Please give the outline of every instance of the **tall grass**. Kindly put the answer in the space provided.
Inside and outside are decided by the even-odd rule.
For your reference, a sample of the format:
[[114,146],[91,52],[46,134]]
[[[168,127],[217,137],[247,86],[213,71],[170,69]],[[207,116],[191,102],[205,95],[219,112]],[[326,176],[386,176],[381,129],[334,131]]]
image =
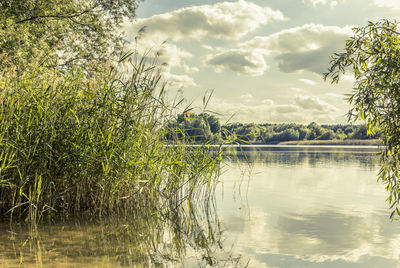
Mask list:
[[168,213],[195,194],[198,185],[210,184],[218,174],[218,168],[221,157],[218,150],[210,151],[200,146],[195,148],[181,145],[180,141],[175,141],[173,146],[167,146],[164,140],[167,122],[173,119],[173,108],[164,101],[164,86],[157,68],[141,59],[131,64],[129,74],[123,74],[111,68],[96,73],[77,70],[62,72],[55,70],[38,75],[34,72],[21,78],[3,75],[0,79],[0,215],[9,219],[25,220],[34,226],[43,218],[51,219],[85,215],[92,217],[132,214],[140,217],[146,214]]

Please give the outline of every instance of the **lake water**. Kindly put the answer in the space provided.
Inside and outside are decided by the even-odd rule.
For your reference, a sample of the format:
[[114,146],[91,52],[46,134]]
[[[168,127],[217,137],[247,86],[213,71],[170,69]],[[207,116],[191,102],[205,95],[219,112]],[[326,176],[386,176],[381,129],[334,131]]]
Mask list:
[[377,183],[376,176],[379,169],[379,163],[375,147],[352,148],[346,147],[306,147],[265,147],[261,149],[247,149],[246,154],[251,169],[246,169],[243,163],[244,155],[232,160],[231,167],[227,168],[221,179],[223,183],[218,192],[220,197],[217,202],[222,221],[227,231],[230,243],[234,244],[234,250],[250,260],[249,267],[396,267],[400,267],[400,222],[390,220],[384,185]]
[[[214,205],[217,219],[210,224],[219,226],[208,233],[208,238],[199,239],[198,229],[188,230],[190,234],[185,241],[190,245],[180,259],[167,256],[165,262],[160,261],[157,267],[206,267],[205,263],[213,263],[215,267],[258,267],[262,268],[315,267],[400,267],[400,222],[390,220],[384,185],[375,181],[379,166],[376,147],[274,146],[252,147],[232,150],[215,191]],[[41,227],[36,238],[29,237],[24,227],[11,229],[6,225],[0,225],[0,267],[17,267],[21,264],[25,267],[149,267],[155,263],[151,258],[133,254],[134,250],[141,245],[135,239],[138,233],[133,224],[66,224]],[[212,261],[195,251],[205,251],[214,257]],[[197,220],[210,223],[209,217],[199,216]],[[163,249],[170,247],[171,243],[158,246]],[[160,235],[156,240],[163,241]]]

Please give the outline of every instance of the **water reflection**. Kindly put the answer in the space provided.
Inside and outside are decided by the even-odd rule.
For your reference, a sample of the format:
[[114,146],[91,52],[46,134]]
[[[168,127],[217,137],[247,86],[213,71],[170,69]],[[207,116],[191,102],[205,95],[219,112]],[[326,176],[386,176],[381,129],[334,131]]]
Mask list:
[[246,147],[238,147],[227,150],[226,156],[233,162],[239,162],[262,163],[271,166],[281,165],[282,166],[304,165],[309,166],[334,165],[345,165],[351,163],[352,166],[356,162],[364,168],[374,168],[378,163],[378,159],[376,155],[379,151],[378,147],[372,146],[356,147],[358,148],[346,146],[341,147],[337,146],[280,146],[272,147],[274,146],[261,147],[250,146]]
[[110,219],[94,222],[83,220],[50,225],[41,225],[36,233],[29,233],[29,229],[23,225],[11,227],[4,223],[0,225],[0,267],[142,267],[180,267],[184,265],[188,267],[203,267],[207,266],[222,267],[244,267],[243,262],[239,255],[233,255],[229,247],[226,251],[222,246],[223,233],[217,216],[215,212],[215,199],[210,196],[197,197],[200,202],[183,203],[178,209],[162,214],[157,217],[141,218]]
[[[354,151],[344,150],[319,151],[309,150],[284,150],[280,148],[276,151],[269,150],[254,150],[232,154],[231,168],[226,170],[221,179],[224,183],[218,190],[219,198],[219,212],[224,224],[229,228],[230,241],[235,241],[236,251],[244,253],[250,260],[250,267],[400,267],[400,223],[390,221],[388,206],[385,202],[386,194],[383,185],[376,182],[379,161],[375,150],[358,150]],[[245,161],[250,162],[250,174],[242,171]],[[241,187],[242,197],[231,198],[231,193],[238,193]]]
[[21,262],[24,267],[115,267],[119,266],[140,267],[246,267],[248,261],[248,267],[264,268],[309,267],[400,267],[400,223],[389,221],[389,212],[383,185],[376,182],[376,174],[379,168],[376,148],[351,149],[347,148],[278,148],[275,152],[273,148],[248,149],[245,154],[240,150],[231,151],[227,156],[230,160],[220,178],[221,183],[210,191],[216,195],[208,195],[208,202],[195,202],[204,199],[204,192],[192,198],[193,202],[183,203],[176,211],[156,218],[113,220],[92,223],[84,221],[58,225],[42,226],[36,236],[32,236],[22,227],[0,225],[0,267],[18,267]]

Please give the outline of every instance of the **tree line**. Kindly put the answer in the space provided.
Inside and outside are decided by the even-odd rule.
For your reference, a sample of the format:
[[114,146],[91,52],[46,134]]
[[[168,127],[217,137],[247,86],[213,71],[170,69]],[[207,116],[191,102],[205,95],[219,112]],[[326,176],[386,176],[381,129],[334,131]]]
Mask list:
[[228,123],[222,125],[216,116],[208,113],[202,113],[198,114],[192,113],[182,113],[177,116],[176,120],[168,124],[167,139],[171,140],[174,138],[185,139],[194,143],[215,143],[222,142],[246,144],[275,144],[287,141],[320,140],[338,140],[361,139],[378,139],[383,134],[377,128],[373,131],[368,131],[367,125],[363,124],[357,125],[346,124],[320,125],[314,122],[307,125],[292,123],[277,123],[279,124],[265,123],[258,124],[252,123]]

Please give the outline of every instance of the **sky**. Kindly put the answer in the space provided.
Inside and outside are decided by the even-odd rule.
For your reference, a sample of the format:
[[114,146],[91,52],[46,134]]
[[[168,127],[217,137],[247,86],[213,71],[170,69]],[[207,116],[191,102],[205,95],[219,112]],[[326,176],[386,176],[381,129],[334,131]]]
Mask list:
[[[343,124],[347,122],[347,113],[350,108],[345,99],[345,95],[353,92],[353,78],[349,72],[337,86],[323,80],[322,75],[328,69],[330,57],[333,53],[342,51],[346,40],[352,36],[352,28],[365,26],[370,21],[377,21],[383,18],[393,20],[400,16],[400,0],[238,0],[234,1],[186,0],[145,0],[139,4],[136,21],[123,26],[129,40],[137,40],[130,45],[141,51],[147,51],[148,55],[157,55],[157,61],[163,71],[163,76],[167,84],[167,98],[182,98],[198,112],[205,111],[215,113],[224,122],[261,123],[298,123]],[[203,99],[211,94],[211,97],[205,108]]]

